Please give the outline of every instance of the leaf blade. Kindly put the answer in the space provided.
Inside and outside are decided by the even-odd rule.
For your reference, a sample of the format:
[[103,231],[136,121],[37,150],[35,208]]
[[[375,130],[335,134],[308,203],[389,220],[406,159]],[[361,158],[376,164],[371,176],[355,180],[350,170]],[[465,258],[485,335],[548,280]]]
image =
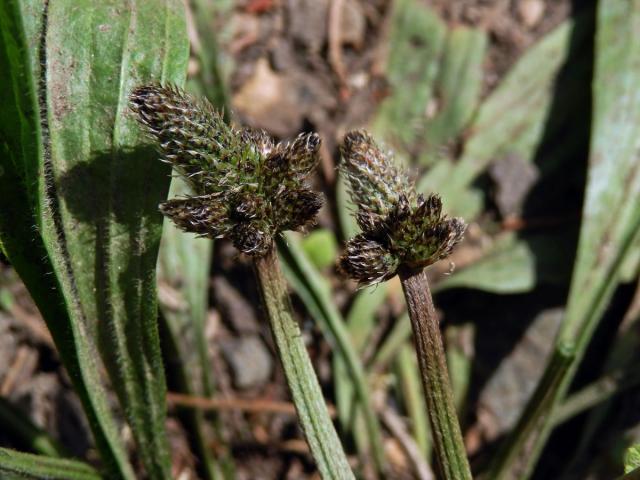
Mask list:
[[70,319],[59,279],[50,273],[54,270],[40,231],[34,225],[39,224],[41,206],[39,202],[38,181],[43,159],[41,115],[36,86],[42,73],[39,53],[42,47],[46,17],[45,3],[37,0],[29,2],[2,2],[0,19],[3,35],[1,63],[8,75],[2,75],[0,100],[3,114],[0,118],[0,139],[5,153],[2,157],[0,183],[3,192],[0,211],[0,234],[3,250],[24,282],[46,321],[75,387],[82,401],[107,468],[113,475],[133,479],[134,475],[121,442],[115,422],[108,408],[104,388],[97,379],[99,375],[89,342],[79,326]]
[[45,457],[47,456],[30,454],[0,447],[0,472],[6,475],[10,475],[14,474],[21,477],[25,476],[33,478],[45,478],[53,480],[98,480],[103,477],[89,465],[79,461]]
[[98,345],[131,427],[148,474],[152,479],[170,476],[169,450],[164,429],[166,391],[157,328],[157,307],[155,297],[155,267],[161,229],[161,217],[156,208],[168,189],[167,167],[160,165],[151,149],[142,145],[142,137],[132,117],[127,114],[129,93],[136,85],[153,80],[183,84],[188,52],[182,4],[174,1],[132,2],[109,1],[97,6],[89,2],[57,2],[52,4],[47,16],[46,53],[46,104],[50,158],[45,155],[43,194],[43,235],[75,320]]

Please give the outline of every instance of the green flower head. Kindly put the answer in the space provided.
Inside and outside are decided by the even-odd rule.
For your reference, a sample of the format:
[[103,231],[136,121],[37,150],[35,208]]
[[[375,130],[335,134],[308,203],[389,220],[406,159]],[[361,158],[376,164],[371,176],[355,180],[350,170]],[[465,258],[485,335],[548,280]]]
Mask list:
[[320,139],[316,133],[301,134],[291,143],[274,143],[265,132],[246,129],[237,130],[225,123],[221,115],[205,100],[197,100],[177,88],[154,85],[137,87],[130,95],[130,107],[158,144],[161,157],[189,182],[195,195],[184,198],[171,199],[160,205],[161,212],[168,217],[181,229],[211,238],[227,237],[241,251],[250,255],[263,255],[270,247],[275,236],[285,230],[297,230],[311,224],[322,204],[322,197],[309,189],[306,180],[317,164]]
[[393,277],[401,266],[418,269],[429,265],[448,256],[456,244],[462,239],[466,226],[461,218],[450,218],[442,214],[442,202],[437,194],[426,196],[416,193],[414,184],[393,164],[390,154],[382,151],[369,134],[363,131],[353,131],[346,134],[341,150],[343,161],[340,168],[348,183],[351,196],[357,207],[356,218],[362,232],[347,243],[345,254],[339,260],[339,268],[348,276],[358,281],[361,286],[375,284]]

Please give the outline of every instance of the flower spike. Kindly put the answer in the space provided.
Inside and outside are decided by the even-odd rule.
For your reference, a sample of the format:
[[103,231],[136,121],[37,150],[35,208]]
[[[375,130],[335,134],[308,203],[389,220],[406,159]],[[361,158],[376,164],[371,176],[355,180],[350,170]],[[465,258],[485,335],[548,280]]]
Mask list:
[[401,266],[417,269],[427,266],[450,255],[453,248],[463,237],[466,226],[461,218],[450,218],[442,214],[442,203],[439,195],[433,194],[426,197],[415,192],[415,187],[393,162],[390,154],[383,151],[368,133],[361,131],[352,131],[346,135],[341,149],[343,160],[340,169],[348,180],[351,196],[357,208],[356,217],[362,233],[348,242],[345,254],[339,260],[339,269],[363,286],[375,284],[393,277]]
[[253,256],[264,255],[277,235],[284,230],[298,230],[312,224],[322,204],[322,196],[309,189],[306,180],[317,164],[321,138],[315,133],[300,134],[292,143],[275,144],[265,132],[247,129],[237,130],[225,123],[221,115],[205,100],[197,100],[176,87],[151,84],[138,87],[130,94],[130,106],[136,117],[156,142],[163,160],[171,164],[190,184],[197,196],[168,200],[159,209],[181,229],[211,238],[228,237],[240,251]]

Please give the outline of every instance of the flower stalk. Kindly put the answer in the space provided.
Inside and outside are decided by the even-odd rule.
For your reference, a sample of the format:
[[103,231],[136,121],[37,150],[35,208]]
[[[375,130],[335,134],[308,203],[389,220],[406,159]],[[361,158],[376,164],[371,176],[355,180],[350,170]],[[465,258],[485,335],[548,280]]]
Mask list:
[[194,194],[183,198],[170,199],[160,205],[160,211],[183,230],[208,238],[228,238],[238,250],[252,258],[263,303],[302,427],[323,479],[349,480],[354,478],[324,401],[321,389],[293,314],[285,280],[280,269],[273,240],[285,230],[300,230],[313,223],[323,198],[308,187],[306,180],[317,164],[320,139],[316,133],[302,134],[293,142],[276,144],[263,132],[246,129],[237,130],[226,124],[221,116],[206,100],[200,101],[173,87],[146,85],[135,89],[130,96],[131,109],[159,146],[160,157],[188,181]]
[[429,417],[438,467],[442,477],[446,479],[470,479],[471,477],[451,387],[440,329],[426,275],[423,269],[416,270],[401,268],[399,274],[412,326],[414,340]]
[[456,244],[462,239],[466,226],[461,219],[448,217],[442,214],[441,198],[434,194],[428,196],[418,195],[412,182],[391,162],[391,155],[383,151],[365,131],[355,131],[347,134],[342,147],[342,172],[348,180],[352,199],[357,206],[356,219],[362,232],[347,243],[345,254],[339,260],[339,269],[362,286],[372,285],[399,275],[402,285],[411,321],[437,461],[441,477],[447,480],[461,480],[472,479],[453,397],[440,330],[424,268],[449,255]]
[[269,320],[271,329],[300,421],[311,450],[318,464],[323,478],[330,479],[349,479],[353,477],[335,430],[328,415],[322,392],[302,338],[298,324],[292,316],[292,310],[285,280],[279,264],[275,248],[273,245],[264,256],[256,257],[253,263],[261,294],[263,304]]

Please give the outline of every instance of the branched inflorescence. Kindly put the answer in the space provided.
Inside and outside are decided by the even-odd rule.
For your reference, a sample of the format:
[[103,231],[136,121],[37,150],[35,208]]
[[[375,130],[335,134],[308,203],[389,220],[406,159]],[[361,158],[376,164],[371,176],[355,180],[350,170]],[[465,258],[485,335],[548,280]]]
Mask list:
[[205,100],[199,101],[176,88],[154,85],[137,87],[130,95],[130,104],[138,119],[147,129],[158,143],[162,159],[167,162],[190,183],[195,195],[166,201],[159,209],[183,230],[211,238],[228,237],[240,251],[250,255],[263,255],[270,247],[275,236],[281,231],[299,229],[313,222],[322,204],[322,197],[308,188],[306,180],[317,164],[320,139],[316,133],[302,134],[291,143],[275,144],[263,131],[237,130],[226,124],[220,114]]
[[347,134],[341,149],[343,159],[341,170],[348,181],[352,199],[357,207],[356,220],[363,232],[348,242],[345,254],[339,259],[339,267],[345,274],[358,281],[361,286],[375,284],[393,277],[401,266],[412,268],[422,268],[448,256],[456,244],[462,239],[466,226],[461,218],[450,218],[442,214],[442,204],[439,196],[435,194],[427,196],[416,194],[414,184],[393,163],[390,155],[379,148],[369,134],[363,131],[354,131]]

